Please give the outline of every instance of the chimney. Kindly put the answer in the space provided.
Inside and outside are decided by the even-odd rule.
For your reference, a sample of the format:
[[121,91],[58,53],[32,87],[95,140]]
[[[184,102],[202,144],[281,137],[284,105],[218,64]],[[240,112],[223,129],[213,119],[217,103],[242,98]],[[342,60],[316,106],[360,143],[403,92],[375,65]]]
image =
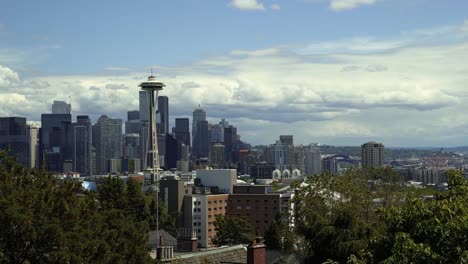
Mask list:
[[248,245],[247,250],[247,264],[266,264],[266,247],[263,243],[261,237],[258,237]]
[[197,234],[195,229],[189,228],[180,228],[179,231],[179,237],[177,240],[177,251],[194,252],[196,251],[198,247]]

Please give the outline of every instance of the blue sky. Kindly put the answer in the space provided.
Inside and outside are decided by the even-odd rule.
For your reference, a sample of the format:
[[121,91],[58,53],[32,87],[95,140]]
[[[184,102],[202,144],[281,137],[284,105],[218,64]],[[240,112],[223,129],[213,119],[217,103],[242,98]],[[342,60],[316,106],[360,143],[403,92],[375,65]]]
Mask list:
[[[0,115],[23,115],[34,121],[41,119],[39,113],[48,111],[53,100],[67,100],[71,96],[75,114],[88,114],[94,117],[104,114],[124,118],[126,110],[138,109],[137,86],[152,66],[163,81],[168,84],[166,93],[170,96],[172,116],[190,116],[193,107],[199,104],[205,107],[213,123],[226,116],[238,128],[244,139],[253,143],[273,143],[279,134],[295,134],[297,142],[305,144],[315,142],[339,145],[356,145],[369,140],[377,140],[392,146],[420,146],[467,145],[468,122],[462,114],[468,98],[468,65],[461,63],[468,55],[468,1],[406,0],[253,0],[89,1],[41,1],[3,0],[0,9],[0,99],[4,101],[4,107],[0,107]],[[21,102],[31,102],[28,107],[19,107]]]

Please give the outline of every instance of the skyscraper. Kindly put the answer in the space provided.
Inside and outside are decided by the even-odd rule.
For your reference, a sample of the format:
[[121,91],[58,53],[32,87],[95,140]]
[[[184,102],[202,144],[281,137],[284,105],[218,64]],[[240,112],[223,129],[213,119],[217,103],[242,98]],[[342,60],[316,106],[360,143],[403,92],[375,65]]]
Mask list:
[[93,144],[96,150],[96,170],[98,174],[105,174],[109,172],[108,161],[112,159],[119,159],[122,155],[122,119],[114,119],[110,118],[103,114],[97,121],[93,128]]
[[141,135],[133,133],[135,134],[125,134],[124,137],[123,155],[128,158],[131,159],[139,159],[140,157],[141,150],[140,149],[140,136]]
[[175,137],[178,141],[183,143],[187,146],[190,146],[191,142],[190,138],[189,123],[189,118],[176,118],[175,120],[175,124],[174,133]]
[[384,146],[383,144],[372,141],[367,143],[366,143],[361,146],[361,150],[362,166],[365,167],[371,167],[375,168],[382,167],[384,163]]
[[196,158],[208,158],[209,154],[209,138],[208,121],[204,120],[202,121],[198,121],[196,124],[196,136],[194,137],[193,148],[193,152],[192,152]]
[[131,110],[133,111],[128,111],[127,114],[127,119],[128,121],[135,120],[139,120],[140,116],[139,118],[139,111],[137,110]]
[[[157,130],[158,134],[162,134],[169,133],[169,100],[167,96],[158,96],[157,101],[157,107],[155,107],[156,114]],[[139,114],[140,121],[145,122],[149,122],[150,120],[148,100],[147,95],[145,91],[139,91],[139,103],[140,107]]]
[[293,135],[280,135],[280,142],[284,144],[286,144],[290,146],[291,146],[295,145],[293,143]]
[[143,121],[149,122],[149,109],[146,91],[139,91],[139,117],[140,121],[145,122]]
[[73,158],[72,131],[72,119],[71,114],[41,114],[41,120],[42,126],[40,129],[39,155],[40,159],[39,164],[43,166],[44,162],[46,170],[53,172],[64,172],[64,169],[67,170],[69,169],[63,165],[71,163]]
[[52,106],[52,114],[70,114],[71,112],[71,104],[69,104],[63,101],[55,101],[54,99]]
[[228,164],[233,162],[233,156],[234,146],[237,140],[237,128],[231,125],[229,126],[224,128],[224,136],[225,156],[225,160]]
[[159,135],[160,134],[170,133],[169,128],[169,100],[167,96],[158,96],[157,125]]
[[322,161],[321,154],[320,150],[318,146],[313,144],[311,144],[305,148],[305,152],[304,153],[305,157],[304,161],[305,165],[305,172],[306,176],[310,176],[316,174],[320,174],[322,171]]
[[31,158],[30,156],[31,164],[31,168],[35,168],[38,169],[37,165],[38,165],[38,147],[39,137],[38,139],[39,133],[39,128],[36,126],[32,125],[28,125],[27,128],[28,134],[30,138],[30,148]]
[[198,107],[193,111],[192,128],[192,140],[193,146],[192,153],[195,158],[208,157],[208,124],[206,120],[206,113],[204,109]]
[[223,143],[224,141],[224,127],[220,124],[215,124],[211,126],[211,143]]
[[225,158],[225,149],[224,145],[219,143],[214,143],[216,144],[212,145],[210,154],[211,158],[211,161],[214,167],[220,169],[224,168]]
[[85,115],[77,116],[77,122],[73,124],[73,169],[83,175],[91,175],[92,173],[92,125],[89,116]]
[[31,137],[28,132],[28,129],[26,123],[26,118],[22,117],[0,117],[0,149],[7,150],[9,155],[16,157],[18,161],[26,167],[30,168],[32,166],[31,161]]

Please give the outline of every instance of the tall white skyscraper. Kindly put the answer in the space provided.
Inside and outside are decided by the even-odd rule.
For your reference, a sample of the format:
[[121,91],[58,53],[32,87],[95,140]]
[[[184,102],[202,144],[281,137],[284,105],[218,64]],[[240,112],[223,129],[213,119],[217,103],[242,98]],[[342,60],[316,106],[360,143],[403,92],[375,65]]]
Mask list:
[[304,158],[305,168],[305,172],[306,176],[310,176],[316,174],[320,174],[322,171],[322,160],[321,153],[319,147],[315,144],[310,144],[310,145],[306,147],[304,152],[305,160]]

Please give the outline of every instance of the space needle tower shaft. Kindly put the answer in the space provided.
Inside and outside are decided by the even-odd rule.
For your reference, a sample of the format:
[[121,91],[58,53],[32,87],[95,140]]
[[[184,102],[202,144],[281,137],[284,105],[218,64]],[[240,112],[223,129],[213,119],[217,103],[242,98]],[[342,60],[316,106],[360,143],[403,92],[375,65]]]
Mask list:
[[139,85],[143,91],[146,91],[146,95],[148,102],[149,113],[148,140],[146,159],[149,163],[145,162],[146,169],[151,171],[151,185],[156,185],[157,194],[156,195],[156,201],[157,215],[156,224],[157,222],[156,230],[159,231],[159,189],[160,171],[159,157],[157,136],[156,121],[156,116],[158,97],[158,93],[162,90],[165,85],[161,82],[157,81],[155,77],[153,75],[149,76],[147,81],[143,82]]

